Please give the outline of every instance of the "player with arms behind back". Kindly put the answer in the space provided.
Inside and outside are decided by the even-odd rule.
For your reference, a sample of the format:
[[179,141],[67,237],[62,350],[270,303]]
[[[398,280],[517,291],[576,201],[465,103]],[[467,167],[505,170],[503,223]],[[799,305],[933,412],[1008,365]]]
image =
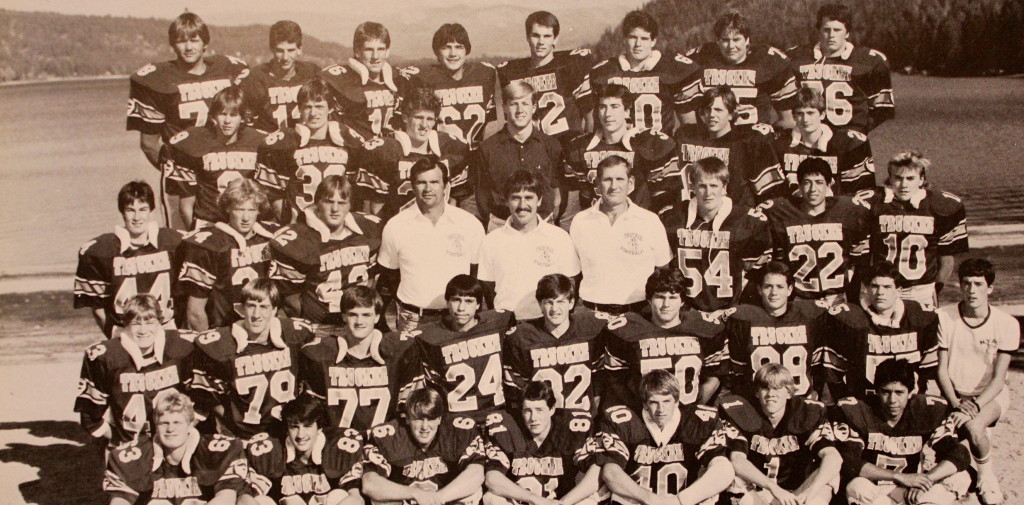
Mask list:
[[251,104],[253,126],[265,132],[271,132],[295,126],[301,118],[298,100],[299,88],[319,74],[319,69],[315,63],[300,60],[302,53],[302,29],[296,22],[283,20],[272,24],[269,33],[269,48],[272,54],[272,60],[252,68],[252,74],[243,82],[247,97]]

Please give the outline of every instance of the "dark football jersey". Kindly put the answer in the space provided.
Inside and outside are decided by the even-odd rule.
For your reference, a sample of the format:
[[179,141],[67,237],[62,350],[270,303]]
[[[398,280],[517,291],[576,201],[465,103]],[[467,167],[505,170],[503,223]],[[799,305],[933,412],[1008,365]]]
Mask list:
[[838,56],[825,56],[817,44],[790,49],[786,52],[790,57],[800,85],[819,89],[825,98],[827,110],[825,120],[833,126],[851,128],[866,133],[883,122],[894,117],[893,89],[890,72],[886,56],[877,50],[860,47],[848,43]]
[[372,276],[381,239],[380,218],[360,212],[349,212],[345,224],[351,233],[342,240],[332,239],[328,228],[310,208],[305,211],[298,222],[281,229],[270,244],[272,258],[269,276],[277,281],[284,295],[299,293],[301,305],[301,317],[316,323],[344,325],[341,315],[341,300],[344,290],[355,285],[365,285]]
[[328,417],[332,427],[353,428],[364,432],[371,427],[389,420],[393,409],[393,385],[397,382],[391,379],[391,371],[380,351],[381,333],[376,331],[367,338],[372,339],[370,356],[360,358],[347,352],[348,347],[343,335],[319,336],[302,347],[300,355],[300,377],[304,392],[313,395],[326,403]]
[[333,175],[345,176],[349,169],[352,152],[359,144],[353,132],[347,127],[331,120],[327,127],[328,131],[325,139],[313,139],[308,128],[302,124],[270,134],[266,137],[265,145],[260,147],[258,160],[260,167],[258,181],[270,191],[274,197],[283,197],[296,214],[313,204],[316,189],[324,178]]
[[244,61],[229,56],[216,55],[205,57],[206,71],[200,75],[191,74],[179,67],[174,60],[144,65],[131,76],[127,114],[127,129],[147,134],[160,134],[165,143],[173,136],[191,126],[201,127],[206,125],[210,105],[214,96],[220,91],[233,85],[239,85],[250,72]]
[[147,235],[147,243],[141,246],[132,246],[128,231],[122,226],[115,227],[114,232],[101,235],[83,245],[80,249],[74,284],[74,308],[88,307],[103,308],[107,325],[104,331],[108,336],[113,325],[122,325],[123,306],[130,299],[139,294],[149,294],[157,298],[161,306],[164,322],[174,320],[175,310],[173,295],[180,263],[178,247],[182,239],[181,233],[176,230],[158,227],[155,223],[151,223]]
[[588,112],[597,108],[597,90],[610,84],[618,84],[627,87],[633,101],[633,110],[628,114],[635,128],[661,131],[671,135],[676,128],[675,112],[687,112],[692,108],[699,89],[697,81],[699,77],[698,66],[689,58],[680,54],[668,54],[655,50],[649,58],[643,62],[640,69],[634,71],[624,55],[600,62],[591,69],[578,96],[581,109]]
[[965,208],[958,196],[943,191],[923,190],[909,202],[900,202],[895,199],[888,188],[883,188],[870,201],[872,212],[870,253],[872,263],[884,260],[894,263],[897,267],[904,287],[928,284],[936,281],[939,267],[939,256],[951,256],[967,252],[969,248]]
[[569,51],[555,51],[550,62],[539,67],[532,67],[532,58],[525,58],[508,61],[498,65],[497,70],[501,89],[512,82],[520,81],[528,83],[532,86],[537,94],[537,116],[542,133],[558,138],[563,143],[583,130],[583,121],[581,112],[577,104],[577,98],[581,94],[586,75],[593,66],[593,58],[589,49],[582,48]]
[[642,376],[648,372],[657,369],[668,370],[676,376],[680,387],[680,403],[685,404],[695,403],[698,399],[700,382],[709,377],[725,377],[728,372],[728,351],[723,333],[724,327],[718,320],[695,311],[685,311],[680,313],[681,323],[666,330],[635,313],[629,313],[610,320],[599,338],[605,353],[604,367],[607,372],[602,399],[602,404],[623,404],[639,409],[639,399],[637,394]]
[[335,105],[334,109],[340,116],[341,121],[356,131],[365,139],[380,136],[390,130],[392,117],[400,104],[400,98],[406,91],[409,86],[409,77],[419,71],[413,67],[406,69],[397,69],[386,62],[381,72],[381,82],[370,80],[369,71],[364,64],[354,59],[349,59],[347,63],[330,66],[322,70],[320,75],[330,86],[334,95]]
[[251,439],[246,448],[249,471],[247,482],[251,495],[269,497],[276,503],[299,498],[304,503],[316,504],[325,503],[326,495],[333,489],[350,490],[361,485],[362,467],[360,463],[363,437],[359,431],[352,429],[317,431],[308,461],[303,461],[296,448],[288,438],[280,439],[272,437],[265,433],[258,434]]
[[595,185],[598,164],[603,160],[614,155],[622,157],[632,165],[635,181],[634,191],[629,195],[632,201],[643,208],[650,209],[655,194],[677,194],[680,185],[675,144],[667,135],[661,132],[648,130],[630,130],[616,143],[608,143],[601,134],[583,134],[570,141],[566,156],[567,175],[573,182],[574,189],[579,189],[581,206],[588,207],[596,200]]
[[833,395],[837,397],[851,395],[862,397],[874,390],[875,370],[879,364],[890,359],[903,359],[919,368],[919,391],[926,391],[927,382],[935,380],[938,361],[937,353],[938,349],[937,337],[938,317],[935,312],[923,309],[919,303],[911,300],[902,300],[902,307],[898,304],[894,316],[898,321],[898,326],[877,323],[874,316],[859,305],[843,304],[832,307],[823,321],[827,347],[823,354],[823,363],[829,376],[830,388],[841,391],[845,385],[847,391]]
[[496,75],[494,66],[485,62],[467,62],[463,68],[463,77],[458,80],[452,78],[448,70],[438,64],[428,66],[412,77],[410,87],[417,88],[421,87],[432,90],[442,106],[438,119],[437,129],[467,144],[470,149],[475,149],[483,138],[485,125],[497,120],[495,101],[495,89]]
[[726,192],[734,201],[745,206],[752,207],[774,196],[780,196],[786,189],[778,158],[772,148],[773,131],[768,125],[758,124],[748,129],[733,129],[719,138],[709,138],[704,128],[698,125],[681,126],[676,133],[675,140],[678,145],[678,164],[682,190],[677,200],[673,194],[673,202],[690,200],[691,196],[689,174],[694,163],[706,157],[716,157],[728,166],[730,177]]
[[176,466],[165,459],[163,448],[151,437],[145,436],[136,441],[124,444],[112,450],[107,458],[107,468],[103,483],[103,490],[110,499],[121,498],[130,503],[185,505],[205,503],[222,490],[232,490],[241,495],[246,487],[245,479],[248,473],[248,466],[241,442],[236,439],[219,435],[201,435],[194,429],[189,432],[183,459]]
[[731,63],[723,57],[717,43],[710,42],[691,50],[686,54],[702,69],[698,76],[700,89],[702,93],[713,87],[727,86],[733,91],[739,103],[736,113],[735,125],[752,125],[758,123],[773,123],[771,112],[772,107],[779,112],[791,109],[798,89],[790,61],[786,54],[777,48],[750,44],[745,60],[738,64]]
[[543,318],[521,322],[506,333],[503,344],[504,380],[509,396],[510,409],[515,410],[521,406],[521,394],[530,380],[542,380],[550,383],[556,399],[556,407],[588,415],[593,413],[597,391],[594,377],[601,354],[597,338],[607,322],[598,318],[590,311],[579,307],[571,314],[569,328],[560,337],[555,337],[545,329]]
[[86,350],[82,365],[74,411],[80,413],[82,426],[93,436],[110,438],[111,445],[115,445],[138,438],[140,434],[151,433],[152,401],[161,390],[169,389],[186,390],[192,380],[193,359],[191,355],[194,348],[192,342],[173,330],[165,330],[163,339],[157,337],[153,355],[145,357],[124,330],[118,328],[111,339],[95,344]]
[[255,179],[258,171],[257,152],[265,140],[265,134],[255,129],[241,128],[235,141],[226,145],[220,142],[212,129],[201,127],[192,127],[170,138],[170,164],[174,164],[167,175],[169,192],[183,196],[195,196],[194,216],[199,219],[214,222],[225,218],[217,205],[217,199],[231,181],[242,178]]
[[862,263],[868,251],[870,214],[867,208],[844,196],[826,199],[826,210],[815,217],[801,210],[798,203],[786,198],[778,198],[762,204],[759,208],[769,220],[773,250],[773,259],[788,263],[794,276],[794,290],[797,296],[814,299],[848,291],[850,287],[849,271],[856,265]]
[[754,466],[784,489],[795,490],[802,485],[819,460],[818,453],[825,448],[834,446],[834,437],[825,405],[819,402],[798,397],[790,398],[787,402],[785,413],[778,426],[773,426],[770,420],[761,412],[760,407],[737,395],[730,395],[721,399],[720,412],[723,428],[728,438],[728,451],[743,453]]
[[874,161],[869,140],[865,134],[855,130],[833,130],[823,125],[821,136],[813,147],[802,142],[799,132],[787,131],[781,133],[774,145],[789,185],[794,192],[798,187],[797,172],[799,164],[808,157],[815,157],[825,160],[831,168],[834,178],[832,189],[837,194],[852,196],[861,190],[872,190],[876,186]]
[[403,411],[405,402],[409,395],[416,389],[421,386],[423,381],[422,366],[418,349],[415,345],[417,336],[422,333],[421,329],[415,329],[408,331],[393,331],[384,335],[379,346],[380,355],[387,366],[392,394],[392,411],[388,413],[389,419],[398,413]]
[[233,306],[241,301],[241,289],[248,281],[268,275],[270,260],[269,242],[273,237],[274,226],[268,223],[257,223],[254,227],[252,236],[246,239],[227,224],[221,222],[186,235],[182,247],[183,261],[179,276],[179,287],[189,296],[208,299],[206,310],[210,327],[214,328],[227,325],[239,318]]
[[193,387],[197,390],[204,407],[211,409],[215,402],[224,407],[225,413],[219,424],[223,429],[240,438],[247,440],[257,433],[265,431],[274,434],[280,434],[280,407],[295,398],[298,382],[299,351],[301,346],[313,338],[313,332],[308,322],[298,319],[276,318],[270,322],[269,341],[266,345],[248,341],[248,334],[239,323],[199,334],[195,340],[196,346],[203,355],[198,357]]
[[270,132],[296,126],[301,118],[297,97],[300,87],[316,77],[320,70],[315,63],[297,60],[294,64],[294,73],[288,80],[274,73],[274,64],[270,62],[264,63],[253,68],[251,73],[243,83],[246,99],[250,105],[253,126],[265,132]]
[[684,296],[692,306],[703,311],[714,311],[737,305],[741,292],[744,273],[754,269],[758,269],[770,259],[770,238],[765,216],[755,209],[733,204],[728,198],[711,223],[704,221],[698,216],[696,200],[678,203],[660,215],[668,234],[669,245],[676,248],[673,265],[679,268],[690,281]]

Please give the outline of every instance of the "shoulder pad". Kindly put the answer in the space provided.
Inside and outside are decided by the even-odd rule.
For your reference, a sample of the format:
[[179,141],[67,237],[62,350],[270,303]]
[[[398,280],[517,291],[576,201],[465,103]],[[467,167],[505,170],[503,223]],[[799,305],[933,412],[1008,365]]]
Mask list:
[[401,76],[407,79],[419,74],[420,70],[417,66],[410,66],[399,68],[398,71]]
[[579,48],[571,50],[569,54],[573,56],[588,56],[591,54],[591,50],[587,48]]
[[788,60],[789,58],[786,53],[781,50],[770,45],[767,49],[767,53],[770,55],[782,58]]
[[848,136],[852,138],[861,142],[866,142],[868,138],[866,135],[856,130],[851,129],[847,131]]
[[86,351],[86,356],[90,361],[94,361],[101,356],[105,354],[107,350],[107,346],[106,342],[101,342],[89,347]]
[[850,312],[850,307],[847,303],[842,303],[831,306],[828,311],[830,315],[836,316],[844,312]]
[[197,345],[204,346],[212,344],[220,340],[221,336],[220,332],[215,329],[211,329],[206,331],[199,334],[195,337],[195,342]]
[[473,418],[464,416],[457,416],[452,419],[451,423],[455,428],[463,430],[473,430],[476,426],[476,422]]
[[869,49],[868,54],[874,57],[875,57],[879,58],[884,61],[887,61],[887,58],[885,54],[877,50],[873,49]]
[[506,67],[509,63],[509,61],[507,60],[500,63],[497,66],[497,68],[502,68]]
[[609,65],[611,60],[606,59],[594,65],[593,69],[597,69],[607,65]]
[[79,255],[85,255],[87,251],[88,252],[90,248],[96,244],[97,244],[98,240],[94,239],[87,242],[81,246],[79,251]]
[[344,74],[348,71],[347,70],[344,65],[335,65],[325,68],[324,72],[328,73],[328,74],[336,76]]
[[243,60],[239,58],[229,55],[225,55],[230,62],[236,65],[240,65],[247,66],[249,65]]
[[487,68],[493,69],[497,68],[492,64],[488,62],[482,61],[478,63]]
[[610,407],[603,412],[603,417],[614,424],[623,424],[631,421],[634,416],[631,410],[627,407],[620,405],[616,406]]
[[158,69],[154,64],[150,63],[143,66],[136,71],[134,75],[141,77],[147,76]]
[[737,307],[729,307],[727,308],[711,312],[698,311],[704,321],[717,325],[723,324],[729,317],[737,311]]
[[699,47],[695,47],[690,49],[685,53],[685,56],[690,57],[691,57],[699,52]]
[[962,202],[961,198],[954,194],[949,192],[943,191],[941,191],[941,194],[947,198],[951,199],[957,202]]
[[678,53],[675,54],[674,60],[681,63],[688,64],[692,64],[694,63],[692,59],[691,59],[685,55]]
[[280,140],[284,138],[285,134],[284,132],[279,130],[272,133],[267,136],[265,140],[265,145],[272,146]]
[[764,214],[757,206],[748,210],[747,214],[751,217],[763,222],[767,222],[767,218]]
[[383,439],[388,437],[395,436],[397,432],[394,422],[390,422],[374,426],[370,431],[373,437],[379,439]]
[[722,399],[720,407],[725,417],[741,430],[749,432],[755,431],[761,426],[761,416],[753,406],[746,400],[736,395],[732,395]]
[[716,408],[706,405],[698,405],[693,409],[693,414],[706,423],[714,421],[718,414],[718,412]]
[[373,150],[385,144],[385,139],[381,137],[375,137],[366,140],[362,145],[363,148],[368,151]]
[[175,145],[188,138],[189,136],[189,132],[187,129],[181,131],[168,140],[170,144]]
[[751,126],[751,130],[764,136],[773,135],[774,131],[773,127],[767,124],[763,123],[757,123]]

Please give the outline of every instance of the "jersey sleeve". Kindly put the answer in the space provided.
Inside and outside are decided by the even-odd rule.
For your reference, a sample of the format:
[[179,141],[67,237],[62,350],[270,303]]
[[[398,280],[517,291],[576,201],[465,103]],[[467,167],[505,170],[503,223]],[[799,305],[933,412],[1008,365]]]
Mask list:
[[121,498],[133,504],[141,494],[152,490],[151,468],[153,460],[153,444],[147,435],[138,440],[127,443],[112,449],[107,456],[107,464],[102,486],[103,490],[109,499]]
[[895,117],[895,107],[891,74],[886,56],[879,51],[871,49],[868,54],[877,59],[864,83],[864,92],[868,100],[870,125],[869,130],[874,128],[882,123]]
[[104,306],[112,295],[110,292],[112,275],[109,269],[105,267],[102,259],[94,255],[91,250],[96,243],[96,239],[83,245],[79,253],[78,262],[74,282],[74,308],[88,307],[99,308]]
[[286,240],[289,234],[297,235],[294,227],[289,226],[281,230],[275,235],[275,239],[270,242],[271,256],[269,271],[269,277],[276,282],[283,296],[287,296],[299,292],[307,278],[308,266],[298,258],[304,252],[301,248],[304,242],[300,239]]
[[755,200],[752,205],[760,204],[776,197],[786,196],[788,189],[779,158],[773,147],[772,137],[773,131],[769,125],[755,124],[745,144],[749,171],[746,175]]
[[822,316],[821,327],[823,337],[823,344],[821,352],[821,358],[826,382],[834,387],[845,386],[844,381],[850,365],[849,357],[856,351],[853,347],[855,342],[847,327],[838,316],[842,312],[851,310],[847,305],[841,304],[830,308],[827,314]]
[[396,421],[375,426],[371,429],[363,446],[360,463],[364,472],[372,472],[387,478],[392,474],[392,468],[390,462],[392,455],[390,449],[397,434],[397,429],[401,428]]
[[[741,253],[741,258],[747,271],[760,271],[772,258],[772,249],[771,236],[766,217],[756,209],[750,209],[748,213],[749,239]],[[758,278],[749,272],[747,278]]]
[[111,427],[105,418],[105,414],[108,408],[108,399],[111,392],[110,387],[113,380],[107,369],[106,361],[100,358],[107,352],[108,342],[101,342],[87,349],[82,364],[74,410],[80,414],[80,421],[84,429],[94,437],[111,437]]
[[485,443],[482,436],[481,429],[471,417],[455,417],[450,421],[454,427],[451,438],[445,438],[442,442],[447,444],[447,449],[450,453],[451,458],[456,461],[460,470],[464,470],[471,464],[487,465],[487,453]]
[[246,449],[246,456],[248,463],[248,472],[246,479],[249,490],[254,496],[267,496],[273,487],[273,483],[279,480],[285,472],[285,459],[284,448],[281,443],[276,440],[271,439],[267,433],[259,433],[251,439]]
[[279,130],[268,135],[257,151],[257,172],[255,178],[256,182],[267,189],[269,196],[272,201],[283,198],[286,187],[296,169],[295,158],[288,155],[287,150],[280,145],[286,143],[287,135],[285,131]]
[[640,421],[631,410],[623,406],[614,406],[603,412],[594,436],[597,440],[597,450],[593,461],[599,465],[613,463],[625,469],[632,455],[632,447],[638,443],[640,438],[639,431],[644,428],[640,425]]
[[841,471],[844,480],[848,480],[859,475],[861,468],[868,463],[862,456],[866,443],[865,437],[868,412],[868,407],[862,402],[852,397],[846,397],[837,401],[836,405],[829,408],[828,415],[831,422],[835,445],[839,451],[843,461]]
[[[187,197],[195,196],[198,187],[197,174],[202,168],[203,164],[202,158],[192,154],[188,148],[190,141],[191,130],[183,130],[169,140],[168,149],[169,156],[165,168],[167,183],[167,191],[171,194]],[[169,167],[169,172],[166,168]]]
[[650,141],[648,179],[655,191],[677,191],[681,190],[680,173],[676,144],[667,134],[660,132],[650,132]]
[[835,135],[845,135],[848,139],[849,145],[838,157],[838,165],[840,180],[840,187],[843,194],[851,195],[862,190],[875,188],[875,167],[869,138],[864,134],[855,130],[847,130],[845,131],[837,131]]
[[225,490],[233,490],[239,495],[245,493],[247,486],[246,478],[249,472],[246,456],[241,441],[228,437],[216,435],[200,442],[206,446],[200,449],[195,456],[196,472],[201,482],[213,482],[213,487],[215,494]]
[[129,96],[127,110],[127,122],[126,129],[130,131],[138,131],[143,134],[160,134],[166,121],[165,111],[160,110],[158,95],[151,87],[145,78],[158,70],[154,64],[146,64],[134,73],[130,79]]
[[766,84],[766,91],[770,94],[770,98],[777,111],[791,110],[796,104],[796,96],[798,89],[796,81],[796,71],[792,66],[792,62],[784,52],[774,47],[768,47],[770,79]]
[[967,252],[969,248],[968,243],[968,234],[965,209],[959,197],[947,192],[942,192],[948,203],[948,210],[936,216],[936,233],[939,237],[938,246],[938,252],[940,256],[950,256]]
[[720,431],[722,437],[729,452],[739,452],[745,454],[749,453],[750,433],[760,424],[758,414],[750,404],[736,396],[724,397],[719,407]]
[[191,240],[186,240],[182,245],[182,263],[179,275],[178,284],[187,295],[199,298],[208,298],[218,279],[218,271],[214,252],[199,244],[208,239],[210,232],[202,230],[192,235]]
[[323,453],[322,465],[325,473],[330,482],[332,489],[339,489],[350,490],[360,486],[363,469],[361,460],[364,438],[357,430],[348,428],[338,430],[329,437]]
[[742,320],[732,317],[725,321],[723,335],[727,345],[730,375],[735,376],[734,380],[738,381],[743,379],[747,372],[751,368],[750,359],[750,354],[743,344],[748,340],[747,331],[747,326]]
[[832,425],[828,417],[825,405],[815,401],[805,400],[805,407],[804,409],[807,425],[810,429],[809,434],[803,444],[810,450],[812,454],[816,454],[824,449],[835,445],[835,438],[833,432]]

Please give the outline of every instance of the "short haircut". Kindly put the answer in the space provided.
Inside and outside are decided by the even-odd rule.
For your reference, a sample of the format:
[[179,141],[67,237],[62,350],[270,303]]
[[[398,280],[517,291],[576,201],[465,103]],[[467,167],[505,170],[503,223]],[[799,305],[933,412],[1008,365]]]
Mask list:
[[382,315],[384,307],[382,298],[374,289],[367,286],[356,285],[344,290],[340,303],[340,310],[341,314],[345,314],[350,310],[357,308],[373,308],[376,315]]
[[141,180],[135,180],[126,184],[119,190],[117,198],[118,202],[118,209],[120,213],[124,213],[128,206],[137,201],[140,201],[149,205],[150,210],[156,210],[155,203],[155,195],[151,186],[147,183]]
[[623,36],[629,36],[635,29],[639,28],[649,33],[652,39],[657,39],[659,34],[658,24],[655,18],[651,15],[641,10],[635,10],[628,13],[623,20],[621,32]]
[[688,283],[680,269],[667,266],[655,268],[653,273],[648,277],[645,287],[645,300],[651,300],[656,293],[676,293],[681,295],[684,293]]
[[529,83],[524,80],[514,80],[502,88],[502,96],[503,104],[507,104],[517,98],[526,95],[530,95],[532,103],[536,104],[538,99],[536,95],[534,87]]
[[722,38],[727,31],[736,31],[748,39],[751,34],[751,29],[748,21],[745,16],[738,11],[731,10],[719,16],[713,26],[713,32],[716,38]]
[[142,293],[144,294],[138,294],[128,299],[123,306],[122,322],[126,326],[138,321],[151,318],[159,322],[163,320],[162,308],[160,303],[156,297],[150,294]]
[[876,278],[892,278],[897,288],[903,287],[900,275],[897,268],[892,262],[883,260],[877,263],[865,267],[862,274],[861,282],[863,286],[869,286],[872,281]]
[[296,22],[288,20],[283,20],[275,23],[271,26],[269,33],[269,46],[272,50],[282,43],[293,43],[300,48],[302,47],[302,32],[301,28]]
[[153,408],[153,419],[154,423],[160,419],[163,415],[175,413],[183,413],[190,423],[195,419],[195,414],[193,401],[183,393],[175,389],[166,389],[157,393],[152,402]]
[[376,22],[368,21],[357,26],[354,32],[353,39],[353,50],[358,51],[362,50],[365,43],[372,40],[379,40],[383,42],[386,48],[390,48],[391,42],[389,31],[381,24]]
[[484,290],[483,284],[476,278],[467,274],[459,274],[454,277],[447,283],[445,291],[444,298],[447,301],[455,297],[472,297],[477,299],[478,303],[483,304]]
[[852,10],[847,6],[837,2],[833,2],[822,5],[818,10],[816,17],[816,27],[820,29],[824,23],[826,18],[830,20],[841,22],[849,33],[853,30],[852,17]]
[[525,25],[525,31],[527,36],[529,36],[534,25],[538,25],[546,27],[552,28],[554,37],[558,37],[560,30],[559,22],[556,16],[547,11],[537,11],[532,13],[526,18]]
[[181,40],[188,40],[198,35],[204,44],[209,44],[210,38],[210,34],[209,29],[205,22],[196,14],[191,12],[184,12],[177,17],[170,25],[168,31],[168,36],[169,44],[173,46],[177,42]]
[[624,107],[628,111],[632,111],[633,105],[635,98],[626,86],[619,84],[610,84],[598,87],[596,95],[596,100],[599,104],[601,100],[608,98],[616,98],[620,99]]
[[275,282],[266,277],[261,277],[249,281],[242,287],[240,295],[240,301],[243,305],[249,301],[268,301],[274,309],[281,307],[282,296]]
[[730,178],[728,167],[722,159],[713,156],[702,158],[691,165],[689,176],[694,185],[702,178],[714,178],[719,180],[724,186],[728,186]]
[[921,175],[922,179],[926,178],[926,173],[931,164],[930,160],[926,158],[920,153],[916,151],[906,151],[895,154],[888,164],[888,172],[890,176],[898,171],[906,168],[917,169]]
[[523,404],[527,401],[544,401],[549,408],[554,408],[556,404],[556,398],[550,382],[541,380],[530,380],[527,384],[523,391]]
[[834,180],[834,175],[831,167],[827,161],[819,157],[813,156],[806,158],[799,163],[797,169],[797,182],[802,183],[805,178],[811,175],[817,174],[823,176],[828,185],[832,184]]
[[568,300],[575,300],[575,284],[573,280],[565,275],[556,273],[543,276],[537,283],[536,296],[538,303],[542,302],[543,300],[556,299],[561,296],[565,296]]
[[328,84],[321,78],[314,78],[302,85],[297,95],[297,102],[300,106],[310,102],[318,102],[322,101],[327,102],[329,106],[333,106],[332,100],[333,94]]
[[519,169],[514,172],[506,181],[504,188],[504,196],[507,198],[516,193],[525,191],[532,192],[539,197],[543,197],[548,189],[548,183],[545,175],[541,172],[535,170],[523,169]]
[[794,278],[793,273],[788,264],[782,261],[775,260],[768,263],[763,270],[761,277],[761,283],[762,285],[766,277],[770,274],[780,275],[784,277],[787,286],[794,286]]
[[807,108],[812,108],[824,114],[826,110],[826,101],[820,89],[809,87],[800,87],[796,96],[796,103],[792,110]]
[[445,186],[449,183],[449,175],[447,166],[435,155],[429,155],[423,157],[416,161],[410,169],[409,179],[414,185],[421,174],[428,172],[436,168],[440,170],[442,174],[442,181]]
[[286,427],[292,424],[309,425],[315,423],[322,429],[327,427],[326,418],[327,420],[326,410],[320,400],[308,394],[298,394],[295,399],[283,405],[281,412],[281,417]]
[[[209,117],[214,118],[219,114],[223,112],[236,112],[245,119],[249,114],[250,108],[245,96],[245,93],[240,86],[229,86],[216,94],[212,100],[209,110]],[[214,120],[207,123],[207,127],[215,128]],[[243,121],[240,129],[245,127],[245,122]]]
[[769,363],[764,365],[755,372],[753,379],[753,387],[754,391],[762,389],[770,389],[787,388],[792,395],[796,390],[796,385],[793,377],[790,371],[783,365],[776,363]]
[[874,386],[877,391],[887,385],[895,382],[904,385],[910,391],[914,391],[916,383],[916,366],[904,359],[888,359],[877,365],[875,372]]
[[596,177],[595,182],[599,182],[603,176],[603,172],[607,169],[619,166],[625,166],[627,169],[627,177],[634,177],[634,170],[632,164],[626,159],[618,155],[611,155],[601,161],[596,168]]
[[432,45],[433,51],[436,57],[442,48],[450,43],[457,43],[465,46],[467,56],[472,50],[472,45],[467,31],[460,23],[445,23],[433,34]]
[[645,401],[655,395],[669,395],[678,400],[680,392],[680,387],[677,378],[670,372],[664,369],[656,369],[644,374],[640,382],[640,390],[641,398]]
[[423,87],[414,89],[410,92],[401,105],[402,113],[411,117],[414,113],[425,110],[433,112],[436,118],[439,114],[442,107],[441,102],[432,90]]
[[438,391],[431,387],[427,386],[415,390],[411,393],[406,401],[404,409],[407,419],[431,420],[440,418],[445,412],[446,406],[444,400]]
[[314,203],[318,203],[324,200],[332,197],[337,193],[345,200],[350,200],[352,189],[351,181],[343,175],[333,174],[324,178],[317,187],[314,196]]
[[729,86],[717,86],[710,88],[704,92],[700,99],[699,111],[704,112],[710,110],[713,105],[716,98],[721,98],[723,105],[733,117],[731,123],[735,121],[736,111],[739,105],[738,99]]
[[983,277],[989,286],[993,285],[995,278],[995,272],[993,264],[988,260],[984,258],[967,258],[958,266],[958,278],[961,282],[965,277]]
[[232,180],[220,195],[217,200],[217,206],[225,218],[232,209],[246,202],[252,202],[260,214],[265,213],[268,209],[268,198],[265,190],[257,183],[251,179],[244,178]]

